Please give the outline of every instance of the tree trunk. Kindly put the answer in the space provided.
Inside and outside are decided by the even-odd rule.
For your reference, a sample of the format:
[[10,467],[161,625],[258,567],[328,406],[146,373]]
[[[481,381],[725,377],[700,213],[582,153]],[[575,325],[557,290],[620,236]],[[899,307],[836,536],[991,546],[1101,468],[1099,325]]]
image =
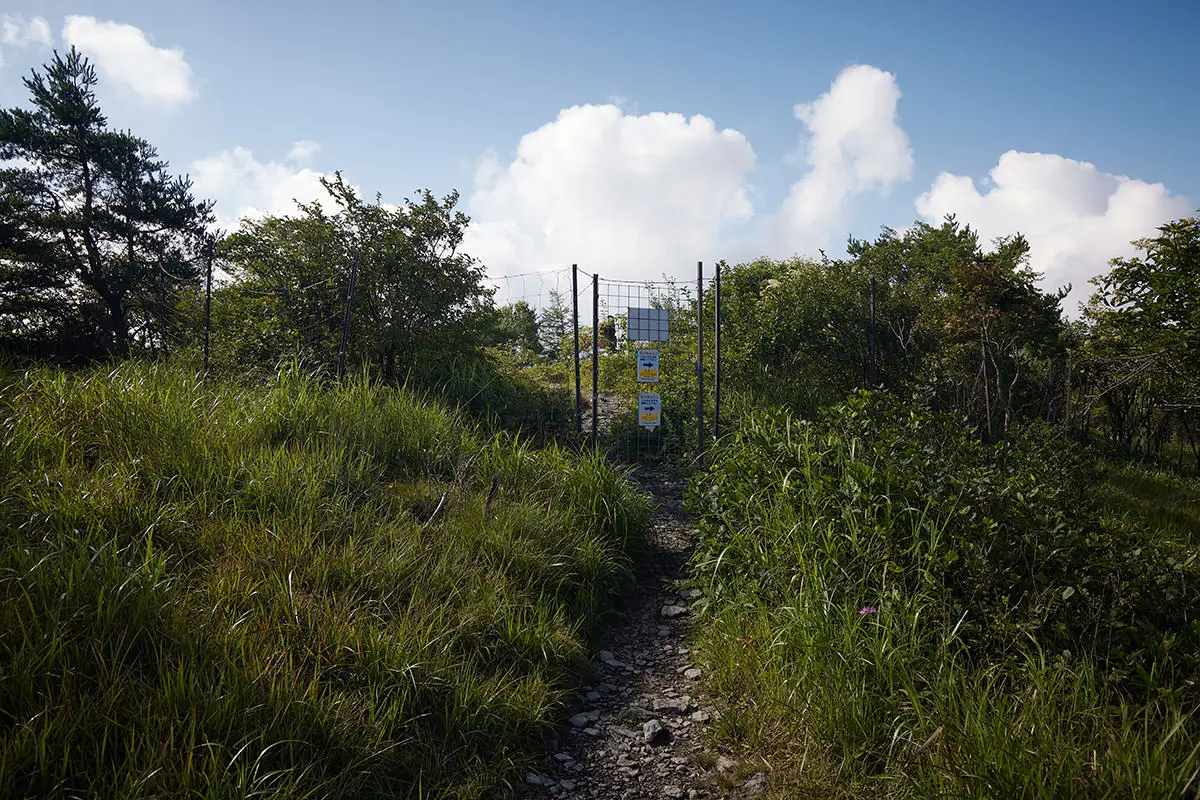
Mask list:
[[987,371],[987,355],[985,342],[981,333],[981,365],[983,376],[982,381],[984,392],[984,397],[986,426],[985,428],[988,442],[993,441],[992,433],[991,414],[991,408],[989,392],[989,379]]

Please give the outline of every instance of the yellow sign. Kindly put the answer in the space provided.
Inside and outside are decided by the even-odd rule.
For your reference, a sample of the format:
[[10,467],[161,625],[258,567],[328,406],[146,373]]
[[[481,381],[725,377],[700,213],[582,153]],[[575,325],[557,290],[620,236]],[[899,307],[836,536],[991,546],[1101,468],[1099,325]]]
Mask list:
[[638,382],[658,382],[659,378],[659,350],[639,350],[637,353],[637,376]]
[[638,404],[639,418],[639,425],[653,431],[661,422],[661,399],[658,393],[641,392],[639,396]]

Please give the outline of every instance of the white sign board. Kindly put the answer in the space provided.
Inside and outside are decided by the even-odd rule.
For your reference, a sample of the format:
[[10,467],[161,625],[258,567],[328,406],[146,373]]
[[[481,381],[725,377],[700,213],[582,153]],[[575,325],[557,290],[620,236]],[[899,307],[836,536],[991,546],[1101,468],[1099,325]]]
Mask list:
[[637,382],[654,383],[659,381],[659,350],[639,350],[637,353]]
[[669,317],[667,309],[628,307],[627,312],[627,339],[632,342],[643,341],[667,341],[669,330]]
[[653,431],[661,422],[661,399],[659,393],[640,392],[638,403],[638,413],[639,425]]

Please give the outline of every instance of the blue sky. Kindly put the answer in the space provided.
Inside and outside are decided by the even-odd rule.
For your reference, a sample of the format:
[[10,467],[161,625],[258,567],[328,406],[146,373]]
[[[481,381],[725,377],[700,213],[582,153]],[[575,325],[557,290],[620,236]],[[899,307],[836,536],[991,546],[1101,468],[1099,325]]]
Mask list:
[[[286,211],[291,194],[311,193],[317,174],[339,169],[365,193],[396,201],[424,186],[440,193],[457,188],[479,225],[469,243],[499,274],[577,261],[620,276],[652,277],[700,259],[840,251],[847,234],[864,236],[953,210],[991,236],[1022,229],[1034,244],[1034,263],[1054,282],[1087,280],[1130,239],[1200,205],[1200,107],[1190,86],[1199,66],[1200,3],[851,2],[663,3],[442,2],[438,3],[9,2],[0,51],[0,105],[26,104],[20,77],[68,40],[77,42],[102,68],[102,101],[113,125],[132,128],[215,198],[226,225],[242,214]],[[617,108],[562,119],[559,112],[588,104]],[[105,23],[134,26],[145,39],[144,53],[123,30]],[[826,99],[807,124],[794,107]],[[44,19],[51,36],[22,35],[36,18]],[[181,51],[173,60],[155,61],[151,48]],[[987,181],[1000,165],[999,185]]]

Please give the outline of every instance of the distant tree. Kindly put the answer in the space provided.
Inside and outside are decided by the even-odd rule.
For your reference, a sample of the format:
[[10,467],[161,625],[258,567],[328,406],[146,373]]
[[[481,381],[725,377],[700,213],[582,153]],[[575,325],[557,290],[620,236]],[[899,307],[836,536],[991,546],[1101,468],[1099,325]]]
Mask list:
[[521,300],[496,308],[494,313],[493,332],[494,340],[497,344],[508,347],[521,354],[536,355],[539,351],[539,331],[536,313],[526,301]]
[[565,340],[572,334],[570,315],[562,294],[556,290],[550,290],[548,307],[543,311],[539,326],[540,342],[543,354],[552,359],[556,359],[562,357]]
[[599,342],[601,349],[611,351],[617,347],[617,323],[616,319],[613,315],[609,315],[604,322],[600,324],[598,333],[599,335]]
[[1184,218],[1159,227],[1159,235],[1133,242],[1142,255],[1112,260],[1110,272],[1091,281],[1097,287],[1084,313],[1089,326],[1087,341],[1080,352],[1088,404],[1102,408],[1113,442],[1124,451],[1139,448],[1157,453],[1173,431],[1189,443],[1194,454],[1200,457],[1200,218]]
[[0,336],[12,348],[49,351],[65,357],[127,353],[133,345],[161,349],[168,344],[181,291],[198,280],[200,270],[196,259],[212,216],[210,203],[195,201],[188,178],[171,176],[151,145],[127,132],[111,132],[95,98],[95,68],[73,48],[63,57],[56,52],[50,63],[24,80],[34,108],[0,110],[0,160],[9,162],[0,171]]
[[[985,253],[973,230],[949,218],[938,227],[919,222],[902,235],[886,228],[874,242],[850,240],[847,259],[764,259],[727,269],[723,283],[724,369],[729,381],[754,393],[760,401],[787,406],[808,415],[866,385],[901,391],[921,387],[942,407],[970,416],[985,436],[1003,437],[1017,414],[1053,411],[1061,406],[1065,351],[1058,293],[1045,294],[1036,285],[1039,276],[1027,264],[1028,244],[1019,236],[999,240]],[[875,277],[877,367],[872,369],[870,343],[870,278]]]
[[247,221],[221,245],[222,256],[245,291],[269,298],[285,341],[292,340],[303,357],[327,365],[335,364],[340,338],[349,272],[357,255],[359,276],[352,300],[350,360],[373,363],[387,380],[416,369],[433,368],[446,356],[471,351],[486,341],[492,311],[491,292],[483,283],[483,266],[459,249],[469,218],[456,210],[457,193],[438,200],[429,191],[397,208],[363,201],[338,173],[333,179],[322,181],[336,211],[330,215],[317,203],[299,205],[299,215]]

